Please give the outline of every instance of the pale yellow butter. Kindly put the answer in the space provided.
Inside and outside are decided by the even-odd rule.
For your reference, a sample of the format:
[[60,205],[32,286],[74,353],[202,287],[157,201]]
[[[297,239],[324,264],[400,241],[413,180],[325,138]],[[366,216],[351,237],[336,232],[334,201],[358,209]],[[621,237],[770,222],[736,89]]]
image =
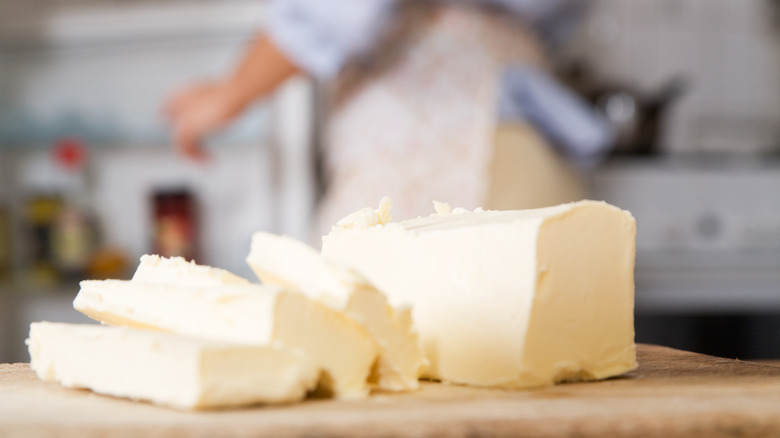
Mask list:
[[370,283],[356,273],[334,262],[323,259],[317,251],[303,243],[288,237],[259,231],[252,238],[251,251],[247,258],[247,262],[263,283],[279,285],[295,289],[336,309],[345,313],[369,332],[378,345],[380,353],[373,380],[380,389],[396,391],[410,390],[418,388],[418,377],[425,363],[417,333],[414,329],[409,308],[405,306],[395,308],[389,305],[386,297]]
[[165,258],[158,255],[143,255],[133,277],[133,281],[150,283],[201,286],[213,286],[227,284],[249,284],[249,281],[226,270],[203,265],[198,265],[194,261],[188,262],[182,257]]
[[31,367],[42,380],[57,382],[66,387],[85,388],[101,394],[147,401],[162,405],[183,409],[220,408],[261,403],[286,403],[300,401],[316,384],[320,372],[303,353],[274,346],[261,347],[194,338],[158,332],[127,328],[41,322],[31,324],[29,337],[26,342],[31,356]]
[[376,223],[370,227],[352,226],[343,219],[323,240],[323,255],[353,268],[386,293],[392,304],[411,303],[414,319],[430,364],[425,373],[430,378],[476,385],[519,388],[548,385],[559,381],[599,379],[621,374],[636,367],[633,320],[635,237],[635,221],[630,213],[602,202],[583,201],[549,208],[519,211],[468,211],[437,205],[438,214],[397,223]]
[[74,302],[75,309],[105,324],[153,329],[208,339],[265,346],[280,342],[288,348],[301,348],[324,372],[321,384],[340,398],[356,398],[366,396],[370,390],[367,381],[377,356],[377,349],[370,335],[361,327],[345,315],[299,293],[278,287],[255,285],[226,285],[201,287],[114,280],[94,281],[81,281],[81,289]]

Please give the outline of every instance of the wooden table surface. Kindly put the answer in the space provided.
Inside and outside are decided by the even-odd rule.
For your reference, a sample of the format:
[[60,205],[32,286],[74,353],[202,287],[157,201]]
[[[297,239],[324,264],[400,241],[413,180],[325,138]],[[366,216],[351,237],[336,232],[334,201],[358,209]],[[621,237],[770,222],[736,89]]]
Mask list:
[[376,394],[363,401],[309,400],[301,404],[279,407],[257,407],[239,410],[203,412],[184,412],[97,395],[84,390],[72,390],[39,381],[27,364],[0,364],[0,437],[85,437],[342,436],[460,436],[613,437],[654,436],[738,437],[753,436],[780,437],[780,368],[761,364],[711,357],[652,345],[640,345],[638,349],[639,369],[622,377],[599,382],[565,384],[543,389],[519,391],[494,390],[426,382],[418,392],[406,394]]

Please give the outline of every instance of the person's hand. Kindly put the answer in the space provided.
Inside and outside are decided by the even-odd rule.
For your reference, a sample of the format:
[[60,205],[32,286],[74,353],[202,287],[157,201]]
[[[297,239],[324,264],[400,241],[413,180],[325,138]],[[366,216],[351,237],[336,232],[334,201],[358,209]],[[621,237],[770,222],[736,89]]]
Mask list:
[[175,94],[166,102],[165,113],[172,127],[174,144],[177,151],[186,156],[200,161],[208,157],[202,147],[202,142],[205,137],[229,123],[242,111],[244,106],[238,94],[233,91],[227,83],[215,82],[207,82],[193,85]]
[[252,44],[235,72],[225,82],[210,82],[193,85],[175,94],[166,102],[165,111],[172,127],[174,144],[177,150],[185,156],[201,160],[207,157],[201,143],[205,137],[229,123],[256,99],[264,97],[285,80],[301,70],[280,51],[268,37],[260,35]]

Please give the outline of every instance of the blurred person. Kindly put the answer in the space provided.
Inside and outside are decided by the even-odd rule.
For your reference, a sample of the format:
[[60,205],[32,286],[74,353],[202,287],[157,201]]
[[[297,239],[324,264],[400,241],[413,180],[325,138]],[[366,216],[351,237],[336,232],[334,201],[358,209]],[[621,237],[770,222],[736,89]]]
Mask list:
[[394,200],[393,214],[398,220],[431,213],[433,199],[468,208],[480,206],[497,209],[530,208],[576,200],[585,194],[574,166],[590,166],[606,153],[611,134],[606,124],[587,105],[554,81],[548,74],[544,47],[557,43],[584,9],[584,0],[403,1],[391,0],[270,0],[268,30],[251,44],[240,64],[228,78],[192,85],[171,97],[166,107],[178,152],[195,159],[205,158],[201,143],[206,136],[229,123],[255,100],[264,97],[292,75],[306,74],[329,83],[324,143],[326,190],[317,210],[316,233],[326,232],[336,220],[387,195]]

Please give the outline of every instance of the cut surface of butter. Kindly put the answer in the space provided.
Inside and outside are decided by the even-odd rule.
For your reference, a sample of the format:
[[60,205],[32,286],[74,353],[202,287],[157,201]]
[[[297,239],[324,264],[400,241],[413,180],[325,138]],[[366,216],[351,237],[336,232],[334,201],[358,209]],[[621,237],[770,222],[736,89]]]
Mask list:
[[323,372],[322,386],[339,398],[359,398],[367,395],[369,388],[367,381],[377,355],[377,350],[372,338],[364,329],[345,315],[299,293],[277,287],[258,285],[224,285],[217,287],[199,287],[144,283],[118,280],[89,280],[81,282],[81,289],[74,302],[74,308],[92,318],[106,324],[160,330],[185,335],[253,345],[269,345],[280,341],[285,347],[302,349]]
[[226,284],[250,284],[249,281],[226,270],[203,265],[198,265],[194,261],[188,262],[182,257],[167,258],[156,255],[143,255],[140,259],[140,263],[132,279],[133,281],[151,283],[202,286],[214,286]]
[[120,327],[40,322],[31,324],[29,337],[26,342],[31,356],[31,367],[42,380],[56,382],[67,387],[89,389],[97,393],[146,401],[180,409],[210,409],[261,403],[284,403],[300,401],[316,384],[320,372],[304,354],[278,347],[265,347],[219,342],[159,332]]
[[409,390],[418,388],[418,378],[425,362],[418,336],[413,327],[410,309],[406,306],[395,308],[390,306],[385,295],[360,275],[336,263],[323,259],[317,251],[305,244],[289,237],[263,232],[253,234],[251,249],[246,261],[264,284],[279,285],[297,290],[312,298],[325,303],[337,310],[342,311],[363,327],[372,335],[379,348],[379,357],[372,381],[381,389],[393,391]]
[[633,320],[635,239],[636,223],[630,213],[602,202],[584,201],[547,208],[517,211],[471,211],[438,207],[440,214],[360,229],[343,224],[323,238],[323,255],[349,265],[386,293],[391,303],[410,303],[428,361],[426,376],[446,381],[486,386],[523,388],[547,385],[562,381],[599,379],[622,374],[636,367]]

